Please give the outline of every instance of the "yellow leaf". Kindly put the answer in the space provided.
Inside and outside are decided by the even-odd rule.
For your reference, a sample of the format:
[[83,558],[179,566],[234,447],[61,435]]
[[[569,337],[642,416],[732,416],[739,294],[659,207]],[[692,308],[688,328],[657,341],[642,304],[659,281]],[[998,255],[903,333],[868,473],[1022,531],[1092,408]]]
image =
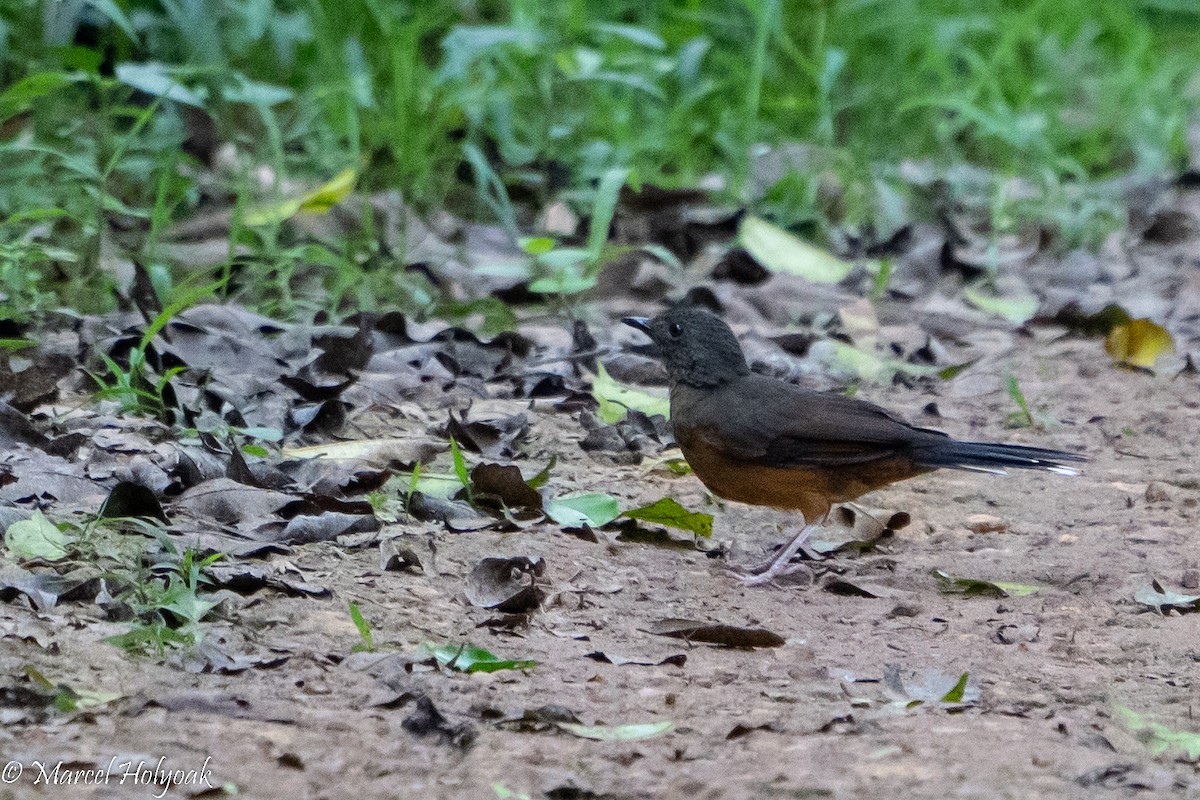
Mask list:
[[299,200],[292,198],[255,207],[247,210],[243,218],[243,224],[252,227],[256,227],[280,223],[294,216],[299,210],[301,205]]
[[837,283],[846,277],[852,269],[852,264],[837,257],[826,251],[807,243],[783,229],[757,217],[747,216],[741,223],[739,230],[741,244],[753,258],[769,271],[799,276],[815,283]]
[[283,222],[302,211],[313,213],[326,213],[335,205],[352,191],[357,178],[357,171],[349,168],[344,170],[328,182],[298,198],[289,198],[258,206],[247,211],[242,221],[246,226],[255,227]]
[[1174,344],[1172,337],[1164,328],[1150,320],[1142,318],[1134,320],[1126,324],[1116,326],[1109,333],[1105,341],[1105,349],[1117,362],[1137,367],[1152,369],[1158,357],[1163,354],[1173,352]]
[[303,196],[300,202],[300,210],[313,213],[326,213],[335,205],[343,199],[353,190],[357,177],[357,171],[348,167],[341,172],[328,182]]

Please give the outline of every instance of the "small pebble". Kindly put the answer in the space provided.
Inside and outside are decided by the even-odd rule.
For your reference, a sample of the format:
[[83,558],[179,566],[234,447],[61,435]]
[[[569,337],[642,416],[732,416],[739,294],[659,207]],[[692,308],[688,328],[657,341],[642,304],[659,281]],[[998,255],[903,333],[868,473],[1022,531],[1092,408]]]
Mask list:
[[1006,532],[1009,528],[1009,524],[1004,520],[993,515],[983,514],[975,514],[967,517],[965,523],[968,529],[977,534]]
[[1186,589],[1195,589],[1200,588],[1200,570],[1192,569],[1188,569],[1183,574],[1181,581],[1181,586]]

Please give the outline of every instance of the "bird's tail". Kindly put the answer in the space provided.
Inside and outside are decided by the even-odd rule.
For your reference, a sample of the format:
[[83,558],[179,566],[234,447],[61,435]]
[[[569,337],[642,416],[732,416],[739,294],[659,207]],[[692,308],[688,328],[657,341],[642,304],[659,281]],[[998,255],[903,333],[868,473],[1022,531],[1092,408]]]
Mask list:
[[934,467],[962,469],[1002,474],[1006,474],[1007,468],[1044,470],[1068,476],[1079,475],[1078,470],[1061,462],[1086,462],[1086,456],[1051,449],[1016,445],[951,440],[928,448],[919,454],[921,463]]

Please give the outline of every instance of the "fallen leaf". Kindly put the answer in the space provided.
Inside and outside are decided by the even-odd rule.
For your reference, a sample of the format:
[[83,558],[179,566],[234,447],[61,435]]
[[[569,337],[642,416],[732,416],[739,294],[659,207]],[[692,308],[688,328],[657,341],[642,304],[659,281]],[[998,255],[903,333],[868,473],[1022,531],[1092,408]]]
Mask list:
[[715,623],[707,623],[678,619],[666,619],[654,623],[646,630],[648,633],[680,639],[687,641],[739,648],[757,648],[778,647],[787,643],[784,638],[768,630]]
[[658,660],[639,658],[629,658],[615,654],[602,651],[596,651],[585,654],[585,658],[604,663],[608,663],[619,666],[627,665],[652,666],[670,665],[675,666],[683,666],[687,658],[686,654],[674,654]]
[[418,736],[437,735],[442,742],[460,748],[467,748],[473,743],[476,735],[474,730],[465,723],[455,725],[450,723],[437,709],[433,702],[428,697],[421,695],[416,700],[414,712],[400,723],[406,731]]
[[616,519],[621,513],[616,499],[610,495],[598,493],[589,493],[556,498],[548,502],[545,507],[546,514],[554,521],[567,528],[578,528],[586,525],[593,528],[600,527]]
[[970,596],[1017,597],[1028,596],[1044,588],[1043,586],[952,576],[941,570],[933,570],[931,574],[938,580],[940,592],[951,594],[958,593]]
[[42,611],[53,607],[63,596],[75,593],[86,594],[93,598],[96,591],[86,591],[93,583],[94,572],[90,577],[74,572],[67,575],[59,575],[55,573],[34,573],[13,565],[0,565],[0,601],[9,602],[18,593],[27,595],[37,610]]
[[1152,369],[1159,356],[1174,351],[1174,342],[1169,332],[1159,325],[1148,319],[1134,319],[1126,324],[1118,325],[1109,332],[1105,340],[1105,351],[1119,363],[1147,369]]
[[170,522],[152,490],[144,486],[127,481],[122,481],[115,485],[102,506],[99,514],[100,518],[139,518],[154,519],[166,523]]
[[844,504],[836,508],[829,516],[827,523],[816,529],[805,543],[805,548],[822,555],[845,550],[865,551],[874,547],[879,540],[892,536],[911,522],[911,518],[906,512],[896,512],[884,519],[879,519],[883,512],[876,512],[854,504]]
[[518,466],[489,463],[482,463],[475,466],[470,472],[469,479],[472,486],[473,498],[476,505],[490,498],[498,502],[503,508],[542,511],[543,501],[541,494],[526,482]]
[[416,463],[424,463],[446,449],[445,444],[427,440],[408,438],[385,438],[336,442],[306,447],[285,447],[282,451],[283,457],[291,459],[324,459],[361,461],[379,467],[400,464],[410,466]]
[[519,669],[533,669],[538,663],[531,659],[504,659],[480,647],[468,644],[460,645],[438,645],[428,642],[421,645],[422,658],[433,658],[441,667],[469,673]]
[[557,723],[559,728],[580,737],[600,741],[631,741],[655,737],[674,730],[674,722],[665,720],[651,723],[633,723],[614,726],[598,725],[589,726],[580,724],[568,723]]
[[839,577],[827,581],[821,586],[824,590],[834,594],[852,596],[881,599],[904,599],[915,597],[915,593],[891,587],[876,581],[862,580],[852,577]]
[[508,416],[474,420],[459,419],[451,412],[448,417],[447,434],[464,448],[490,458],[512,458],[518,445],[528,434],[530,427],[529,418],[524,412]]
[[1170,752],[1181,754],[1189,762],[1200,761],[1200,734],[1187,731],[1175,731],[1160,723],[1147,721],[1141,715],[1126,707],[1119,706],[1115,709],[1119,718],[1136,738],[1148,747],[1155,756]]
[[56,561],[66,557],[68,553],[67,545],[74,541],[74,537],[65,534],[39,511],[35,511],[30,519],[17,521],[8,526],[4,534],[4,542],[7,549],[23,560],[41,559],[47,561]]
[[746,736],[755,731],[765,731],[778,733],[783,731],[779,723],[775,721],[769,721],[758,724],[754,724],[738,723],[723,737],[727,740],[734,740]]
[[1165,588],[1155,579],[1149,584],[1139,587],[1136,591],[1134,596],[1135,602],[1161,610],[1165,608],[1172,608],[1180,610],[1195,610],[1200,609],[1200,595],[1188,595],[1176,592]]
[[886,693],[894,702],[909,708],[925,704],[965,705],[978,702],[980,695],[978,686],[970,682],[969,672],[947,673],[934,669],[927,670],[904,677],[899,666],[894,664],[885,666],[883,681]]
[[682,507],[679,503],[670,498],[662,498],[654,503],[624,512],[621,516],[691,532],[697,536],[706,538],[711,536],[714,516],[701,512],[691,512]]
[[806,242],[777,226],[755,216],[746,216],[739,227],[740,243],[757,262],[771,272],[798,276],[815,283],[836,283],[844,279],[851,271],[852,264]]
[[537,577],[545,572],[545,559],[518,556],[507,558],[484,558],[476,564],[468,578],[466,590],[467,599],[477,607],[497,610],[506,613],[524,613],[537,608],[540,604],[543,594],[537,586]]
[[592,393],[599,405],[597,413],[600,419],[610,424],[615,424],[623,420],[630,409],[642,412],[649,416],[659,416],[669,418],[670,410],[669,399],[665,396],[654,395],[622,384],[611,377],[601,363],[597,363],[597,374],[593,381]]
[[452,498],[462,490],[463,486],[458,476],[452,473],[428,473],[423,471],[418,474],[414,490],[416,492],[432,498],[448,499]]
[[394,539],[388,539],[380,542],[380,570],[385,571],[400,571],[412,566],[423,571],[424,568],[420,558],[412,548],[397,545]]
[[1020,325],[1035,317],[1039,307],[1039,301],[1037,297],[1032,295],[1025,295],[1014,297],[1001,297],[987,293],[977,287],[968,287],[963,290],[963,295],[970,303],[984,312],[1000,316],[1014,324]]

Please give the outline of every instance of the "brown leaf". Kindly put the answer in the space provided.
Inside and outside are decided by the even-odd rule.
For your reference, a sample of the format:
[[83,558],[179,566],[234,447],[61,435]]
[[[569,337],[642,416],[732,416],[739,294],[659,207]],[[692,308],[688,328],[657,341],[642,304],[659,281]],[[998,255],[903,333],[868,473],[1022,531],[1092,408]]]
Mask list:
[[137,484],[123,481],[114,486],[101,508],[100,518],[125,518],[138,517],[158,520],[165,523],[170,521],[152,490]]
[[483,558],[473,569],[468,579],[466,594],[469,601],[478,607],[498,610],[507,613],[523,613],[537,608],[543,598],[543,593],[537,586],[537,577],[545,572],[545,559],[519,556],[508,558]]
[[652,634],[681,639],[690,642],[716,644],[721,646],[741,648],[778,647],[787,643],[784,638],[766,629],[745,627],[715,623],[707,623],[678,619],[664,619],[651,625],[646,631]]
[[414,550],[406,546],[398,546],[393,538],[380,542],[380,571],[401,571],[410,567],[414,567],[420,570],[424,569],[420,558]]
[[543,508],[543,499],[540,493],[528,485],[517,466],[491,463],[482,463],[475,466],[469,474],[477,502],[488,497],[495,498],[504,507],[515,509],[521,508],[539,511]]

